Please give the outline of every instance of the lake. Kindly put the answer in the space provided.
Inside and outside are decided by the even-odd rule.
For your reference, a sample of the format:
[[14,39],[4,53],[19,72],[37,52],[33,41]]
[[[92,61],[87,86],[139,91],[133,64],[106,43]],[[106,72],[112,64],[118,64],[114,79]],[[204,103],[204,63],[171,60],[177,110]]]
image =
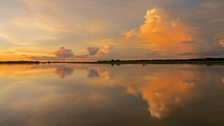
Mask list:
[[224,66],[188,65],[126,65],[114,66],[110,65],[66,64],[40,64],[38,65],[0,65],[0,126],[181,126],[200,126],[204,125],[217,126],[224,126]]

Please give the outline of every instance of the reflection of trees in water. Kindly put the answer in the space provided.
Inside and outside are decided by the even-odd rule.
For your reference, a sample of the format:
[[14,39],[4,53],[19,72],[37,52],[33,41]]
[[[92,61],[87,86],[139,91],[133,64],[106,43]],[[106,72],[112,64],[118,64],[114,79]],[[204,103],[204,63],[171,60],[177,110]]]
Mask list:
[[89,70],[89,72],[88,77],[91,78],[98,78],[100,76],[97,70],[93,69]]
[[58,66],[57,66],[55,74],[56,73],[59,77],[64,78],[68,76],[71,76],[73,74],[74,70],[74,68],[73,67],[69,67],[62,65]]

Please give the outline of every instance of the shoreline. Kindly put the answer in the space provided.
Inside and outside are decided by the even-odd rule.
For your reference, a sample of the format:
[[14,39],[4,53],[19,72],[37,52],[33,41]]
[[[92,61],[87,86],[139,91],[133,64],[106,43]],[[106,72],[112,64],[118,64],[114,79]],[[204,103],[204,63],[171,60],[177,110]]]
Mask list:
[[149,64],[194,64],[217,65],[224,65],[224,58],[201,58],[197,59],[168,59],[150,60],[112,60],[114,59],[110,60],[97,61],[87,62],[83,62],[65,61],[30,61],[0,61],[0,64],[46,64],[63,63],[80,64],[109,64],[114,65],[131,64],[144,64],[142,65]]

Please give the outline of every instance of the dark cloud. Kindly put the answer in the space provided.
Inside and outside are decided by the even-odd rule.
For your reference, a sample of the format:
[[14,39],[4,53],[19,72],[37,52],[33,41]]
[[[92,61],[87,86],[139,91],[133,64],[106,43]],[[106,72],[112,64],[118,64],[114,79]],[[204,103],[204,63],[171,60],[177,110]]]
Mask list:
[[69,49],[65,49],[64,47],[60,47],[55,53],[55,54],[57,57],[68,58],[74,57],[74,55],[73,51]]
[[89,55],[96,55],[100,49],[101,48],[95,47],[88,47],[87,49],[89,53]]
[[63,47],[59,47],[61,48],[58,48],[56,52],[54,52],[55,56],[25,56],[33,60],[61,60],[68,59],[83,58],[87,58],[88,56],[92,56],[97,55],[97,54],[100,50],[100,48],[96,47],[89,47],[87,48],[88,54],[76,55],[75,55],[71,49],[67,49]]
[[55,56],[31,56],[29,57],[33,60],[59,60],[70,59],[75,58],[75,56],[72,50],[64,48],[65,47],[60,47],[60,49],[59,47],[55,53],[54,51]]
[[88,54],[76,55],[74,56],[77,58],[85,58],[89,56],[92,56],[97,55],[100,50],[100,48],[96,47],[89,47],[87,48]]

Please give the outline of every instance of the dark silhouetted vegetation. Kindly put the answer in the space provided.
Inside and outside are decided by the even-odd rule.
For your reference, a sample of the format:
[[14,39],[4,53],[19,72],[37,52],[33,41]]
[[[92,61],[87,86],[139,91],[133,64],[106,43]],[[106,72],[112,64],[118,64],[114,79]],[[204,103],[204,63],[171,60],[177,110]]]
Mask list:
[[0,64],[39,64],[41,62],[37,61],[0,61]]
[[111,64],[112,66],[116,65],[129,64],[142,64],[143,66],[149,64],[197,64],[214,65],[224,65],[224,58],[200,58],[196,59],[169,59],[151,60],[118,60],[120,59],[114,60],[115,59],[109,60],[104,60],[93,62],[75,62],[57,61],[48,61],[44,62],[34,61],[0,61],[0,64],[34,64],[45,63],[49,64],[54,63],[68,63],[85,64]]
[[169,59],[153,60],[116,60],[116,61],[112,59],[111,61],[107,61],[107,60],[103,61],[99,61],[96,63],[101,64],[110,64],[114,65],[127,64],[144,64],[142,65],[149,64],[205,64],[209,65],[216,64],[224,65],[224,58],[200,58],[196,59]]

